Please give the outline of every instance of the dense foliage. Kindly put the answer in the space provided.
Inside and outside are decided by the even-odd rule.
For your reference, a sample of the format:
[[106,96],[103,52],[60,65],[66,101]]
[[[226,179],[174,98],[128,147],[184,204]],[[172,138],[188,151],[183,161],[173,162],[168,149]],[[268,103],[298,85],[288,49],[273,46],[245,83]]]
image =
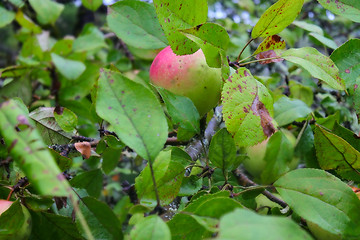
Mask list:
[[[360,2],[348,0],[285,0],[271,1],[249,0],[230,1],[198,0],[122,0],[107,6],[100,0],[27,0],[1,0],[0,8],[0,239],[195,239],[360,239],[360,74]],[[176,55],[190,55],[201,49],[206,60],[199,65],[178,64],[189,71],[199,71],[185,76],[188,85],[177,93],[182,93],[213,70],[222,83],[221,92],[207,95],[205,90],[217,80],[192,89],[200,95],[183,96],[158,86],[149,78],[149,70],[154,57],[168,45]],[[205,114],[209,107],[202,100],[218,97],[218,105]],[[171,69],[171,64],[163,67]]]

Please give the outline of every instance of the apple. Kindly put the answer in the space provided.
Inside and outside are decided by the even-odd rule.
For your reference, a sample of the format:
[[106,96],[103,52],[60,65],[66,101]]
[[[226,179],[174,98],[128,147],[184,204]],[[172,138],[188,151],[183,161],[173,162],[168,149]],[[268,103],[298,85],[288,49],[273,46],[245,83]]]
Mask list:
[[200,116],[204,115],[214,107],[216,106],[220,98],[222,85],[221,68],[212,68],[207,65],[205,57],[201,49],[193,54],[179,56],[175,54],[169,46],[161,51],[155,58],[150,68],[150,79],[153,85],[163,88],[175,94],[185,96],[191,99],[199,112]]
[[[267,144],[269,140],[269,138],[267,138],[267,139],[260,143],[256,145],[247,148],[246,152],[248,157],[243,161],[243,164],[246,170],[254,177],[258,180],[261,179],[261,175],[266,166],[265,156],[267,147]],[[296,143],[296,139],[294,135],[289,131],[285,129],[281,129],[282,133],[283,132],[287,138],[291,143],[293,148],[295,148]],[[296,156],[293,159],[288,165],[290,169],[294,169],[297,167],[299,160]]]

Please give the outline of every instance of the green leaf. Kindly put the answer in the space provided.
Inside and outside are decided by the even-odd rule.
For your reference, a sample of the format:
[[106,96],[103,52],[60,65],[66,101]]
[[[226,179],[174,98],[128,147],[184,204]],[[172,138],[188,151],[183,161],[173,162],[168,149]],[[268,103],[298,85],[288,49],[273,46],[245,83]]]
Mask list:
[[[161,205],[166,205],[170,203],[174,200],[178,193],[180,189],[183,177],[184,177],[185,169],[190,163],[191,159],[189,155],[181,149],[173,147],[166,149],[159,154],[155,160],[153,164],[154,175],[160,199]],[[154,187],[150,170],[149,166],[146,166],[144,169],[136,179],[135,182],[135,186],[140,203],[147,206],[156,206],[156,196],[154,191]]]
[[19,8],[22,8],[24,4],[23,0],[9,0],[9,2],[10,2]]
[[158,91],[164,101],[169,114],[174,124],[178,125],[182,128],[191,132],[196,133],[200,132],[200,116],[195,106],[192,101],[188,98],[180,95],[176,95],[167,90],[162,88],[158,88]]
[[174,53],[180,55],[191,54],[195,52],[199,49],[198,45],[194,42],[190,40],[180,32],[177,30],[182,30],[191,28],[201,24],[205,23],[207,19],[208,9],[207,0],[192,0],[188,1],[176,0],[154,0],[154,3],[159,20],[160,24],[164,30],[165,34]]
[[196,199],[189,203],[188,206],[183,209],[183,211],[175,215],[168,223],[168,225],[171,231],[173,239],[204,239],[210,237],[212,232],[213,232],[217,222],[217,219],[225,214],[230,212],[238,208],[242,208],[242,205],[234,199],[229,198],[229,192],[225,191],[221,191],[214,194],[207,194]]
[[326,170],[337,169],[347,169],[351,168],[360,169],[360,152],[358,151],[342,138],[326,130],[317,124],[315,127],[315,143],[316,153],[319,164],[322,169]]
[[18,201],[15,201],[6,211],[0,215],[0,239],[8,240],[17,239],[28,239],[31,231],[31,224],[32,220],[28,209],[24,206]]
[[114,170],[121,159],[122,149],[106,148],[102,154],[103,161],[102,164],[102,168],[105,174],[109,174],[112,170]]
[[339,69],[339,74],[341,78],[345,81],[346,88],[350,89],[350,93],[352,93],[356,90],[355,86],[356,82],[360,80],[360,43],[360,39],[350,39],[345,43],[338,48],[332,53],[330,57]]
[[355,110],[359,117],[360,115],[360,78],[358,78],[356,84],[354,86],[355,91],[354,92],[354,103],[353,103]]
[[172,237],[173,240],[189,239],[196,240],[207,239],[211,238],[213,232],[210,231],[200,224],[196,217],[192,217],[191,215],[183,214],[176,214],[171,220],[167,222],[168,225],[170,229]]
[[358,151],[360,152],[360,140],[359,136],[352,131],[342,126],[337,122],[336,121],[332,132],[332,133],[342,138],[350,144]]
[[62,196],[67,196],[69,193],[69,184],[64,178],[54,159],[43,142],[33,122],[29,118],[27,113],[23,111],[22,107],[19,107],[15,101],[10,100],[0,105],[0,133],[4,138],[6,145],[12,150],[9,150],[13,158],[29,179],[29,180],[39,193],[43,195]]
[[99,76],[99,68],[100,68],[98,64],[91,63],[87,63],[85,71],[75,80],[71,81],[62,82],[62,85],[59,94],[60,99],[63,100],[68,101],[68,100],[72,101],[76,101],[77,100],[82,99],[90,93],[93,89],[96,82]]
[[296,214],[308,221],[317,225],[323,229],[334,234],[341,234],[343,239],[356,239],[360,237],[360,213],[358,210],[360,207],[360,202],[355,193],[344,183],[332,175],[322,170],[310,169],[297,169],[286,174],[276,181],[274,185],[283,199]]
[[84,7],[92,11],[95,11],[102,5],[103,1],[104,0],[81,0],[82,3]]
[[223,59],[222,56],[228,48],[230,40],[228,33],[227,34],[226,29],[219,25],[214,23],[204,23],[192,28],[187,29],[183,30],[178,30],[182,33],[188,38],[197,44],[202,50],[206,58],[206,62],[210,67],[219,68],[221,67],[223,61],[227,61],[227,58]]
[[82,52],[96,50],[107,46],[105,42],[104,34],[95,26],[92,24],[87,24],[82,31],[82,33],[77,37],[73,43],[73,48],[74,52]]
[[167,225],[159,216],[155,215],[152,215],[145,218],[141,221],[136,224],[130,233],[130,235],[131,239],[142,240],[171,240],[171,234],[169,229]]
[[308,86],[306,86],[296,81],[291,80],[290,82],[289,80],[290,95],[289,97],[293,99],[298,99],[304,102],[308,106],[310,107],[313,104],[314,100],[314,94],[312,88]]
[[225,215],[220,219],[219,230],[219,235],[217,239],[222,240],[228,239],[237,240],[248,240],[259,239],[276,240],[281,239],[304,240],[311,240],[312,238],[307,232],[289,218],[274,216],[263,216],[255,213],[249,210],[241,209],[237,209],[232,212]]
[[166,47],[168,45],[166,37],[164,35],[156,15],[155,9],[153,5],[141,1],[133,0],[123,0],[125,1],[120,1],[110,6],[108,11],[107,22],[111,30],[128,45],[139,48],[146,49],[157,49]]
[[72,134],[67,132],[63,131],[56,121],[54,117],[54,108],[52,108],[40,107],[30,113],[29,116],[31,118],[36,122],[36,126],[40,133],[43,140],[47,145],[56,144],[65,144],[69,143],[72,138]]
[[326,9],[336,14],[347,18],[355,22],[360,22],[360,2],[359,2],[355,0],[318,0],[319,3]]
[[[25,75],[24,77],[16,78],[18,79],[13,79],[11,82],[0,88],[0,94],[1,98],[0,99],[0,103],[3,102],[8,99],[20,97],[25,104],[29,104],[32,100],[32,88],[30,79]],[[6,75],[10,73],[11,72],[5,72],[7,73],[2,75]],[[19,72],[15,74],[21,74],[22,71]]]
[[332,49],[336,49],[338,47],[336,43],[331,39],[317,33],[309,33],[309,36],[313,37],[321,43],[326,46]]
[[314,140],[314,135],[312,130],[309,124],[306,124],[302,130],[298,137],[299,140],[298,140],[296,145],[294,155],[295,153],[295,157],[299,157],[301,159],[305,160],[306,167],[313,168],[320,168],[317,161],[316,156]]
[[15,17],[16,21],[20,24],[19,25],[29,30],[34,33],[38,34],[42,32],[42,29],[31,20],[28,16],[24,15],[24,13],[20,10],[18,10]]
[[179,193],[179,196],[188,196],[196,194],[202,187],[203,179],[196,176],[191,176],[189,177],[184,177],[182,183]]
[[[123,239],[123,236],[120,223],[118,219],[114,213],[107,204],[96,199],[91,197],[83,197],[80,202],[80,208],[84,215],[84,216],[88,223],[90,229],[95,239],[108,239],[119,240]],[[81,230],[79,219],[77,217],[76,223]],[[85,233],[82,232],[83,236],[86,237]]]
[[74,131],[77,125],[78,121],[78,119],[75,113],[68,109],[66,108],[60,107],[54,109],[54,117],[56,121],[61,128],[62,129],[67,132],[71,132]]
[[51,52],[62,56],[65,56],[70,54],[72,50],[72,46],[74,41],[73,39],[61,39],[54,44],[51,49]]
[[279,0],[269,8],[265,12],[261,17],[253,29],[251,35],[253,39],[260,37],[265,37],[277,34],[279,33],[294,21],[301,11],[304,1],[305,0],[299,0],[295,1],[291,0]]
[[319,52],[315,48],[307,47],[296,49],[290,49],[282,53],[281,57],[285,59],[302,67],[309,72],[312,76],[321,80],[328,84],[331,87],[338,90],[345,90],[345,84],[343,79],[339,75],[339,70],[334,63],[330,58],[324,55]]
[[31,212],[32,220],[32,229],[31,233],[30,240],[46,240],[50,239],[55,240],[79,240],[83,239],[80,234],[78,230],[70,217],[66,217],[59,215],[49,213],[45,212]]
[[275,132],[276,126],[272,118],[273,112],[273,101],[271,96],[265,86],[256,80],[246,68],[239,68],[225,83],[222,91],[223,111],[223,116],[227,129],[234,137],[235,142],[237,146],[252,146],[270,136]]
[[103,175],[100,169],[94,169],[96,170],[92,170],[81,173],[72,178],[70,182],[71,186],[73,187],[85,189],[90,196],[97,198],[100,196],[103,185]]
[[323,29],[317,25],[313,24],[303,21],[293,21],[292,24],[297,26],[307,31],[316,33],[322,35],[324,35]]
[[50,148],[50,150],[49,148],[51,154],[54,158],[56,163],[62,172],[63,171],[68,170],[72,165],[73,162],[72,159],[64,156],[60,155],[60,153]]
[[153,161],[163,147],[167,139],[168,129],[166,119],[160,104],[154,94],[148,89],[142,85],[134,82],[128,79],[119,73],[103,69],[100,74],[96,105],[96,110],[99,116],[110,123],[121,140],[125,144],[136,151],[140,156],[147,160]]
[[284,96],[274,103],[274,117],[279,126],[283,126],[291,123],[299,118],[303,118],[308,116],[312,111],[303,101],[296,99],[291,99],[287,97]]
[[0,28],[1,28],[11,23],[15,18],[15,13],[7,10],[4,8],[0,6]]
[[230,135],[224,127],[216,133],[213,137],[210,144],[209,151],[209,159],[216,167],[220,168],[224,171],[230,171],[235,169],[239,166],[240,162],[236,156],[237,149],[233,138],[232,139],[231,133]]
[[37,15],[37,20],[38,20],[40,24],[47,25],[45,24],[50,24],[54,25],[64,8],[64,5],[50,0],[29,0],[29,2],[31,6],[35,11]]
[[86,67],[83,62],[67,59],[62,57],[54,53],[51,53],[51,57],[53,62],[54,62],[56,69],[65,77],[70,80],[74,80],[76,79],[85,71]]
[[293,159],[294,151],[294,146],[293,144],[282,131],[278,131],[271,136],[266,146],[266,151],[264,159],[266,163],[265,167],[261,175],[261,179],[263,184],[270,184],[277,180],[280,176],[291,170],[289,166]]

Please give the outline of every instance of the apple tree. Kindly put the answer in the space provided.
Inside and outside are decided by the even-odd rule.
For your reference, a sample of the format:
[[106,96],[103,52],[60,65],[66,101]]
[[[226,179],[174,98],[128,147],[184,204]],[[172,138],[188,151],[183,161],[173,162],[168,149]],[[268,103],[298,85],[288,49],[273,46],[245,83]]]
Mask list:
[[0,239],[160,239],[360,239],[360,32],[360,2],[347,0],[282,0],[274,1],[252,0],[227,1],[203,0],[119,0],[107,6],[102,0],[28,0],[2,0],[0,6],[0,108]]

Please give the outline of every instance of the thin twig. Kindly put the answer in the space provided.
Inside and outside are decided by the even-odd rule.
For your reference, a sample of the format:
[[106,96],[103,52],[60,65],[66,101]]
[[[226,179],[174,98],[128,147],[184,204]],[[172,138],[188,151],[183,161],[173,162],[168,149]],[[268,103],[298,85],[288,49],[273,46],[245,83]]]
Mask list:
[[237,65],[241,67],[242,66],[248,65],[248,64],[260,62],[270,60],[281,59],[281,57],[273,57],[269,58],[265,58],[251,61],[239,64]]
[[204,136],[202,139],[198,139],[192,142],[186,149],[186,151],[190,156],[193,161],[196,161],[198,157],[201,153],[205,146],[206,149],[209,144],[211,139],[216,132],[216,130],[220,125],[221,121],[222,123],[222,118],[221,114],[222,106],[220,106],[215,109],[215,112],[213,117],[209,122],[207,128],[205,129]]
[[246,48],[254,39],[252,37],[246,44],[243,48],[238,56],[237,60],[236,60],[238,63],[242,54]]
[[[258,186],[258,184],[257,184],[251,180],[244,174],[238,169],[237,169],[233,171],[233,173],[237,178],[238,182],[240,185],[248,187],[253,186]],[[261,193],[265,196],[271,201],[272,201],[278,204],[284,208],[285,208],[289,205],[287,203],[280,199],[275,196],[267,190],[265,190]]]

